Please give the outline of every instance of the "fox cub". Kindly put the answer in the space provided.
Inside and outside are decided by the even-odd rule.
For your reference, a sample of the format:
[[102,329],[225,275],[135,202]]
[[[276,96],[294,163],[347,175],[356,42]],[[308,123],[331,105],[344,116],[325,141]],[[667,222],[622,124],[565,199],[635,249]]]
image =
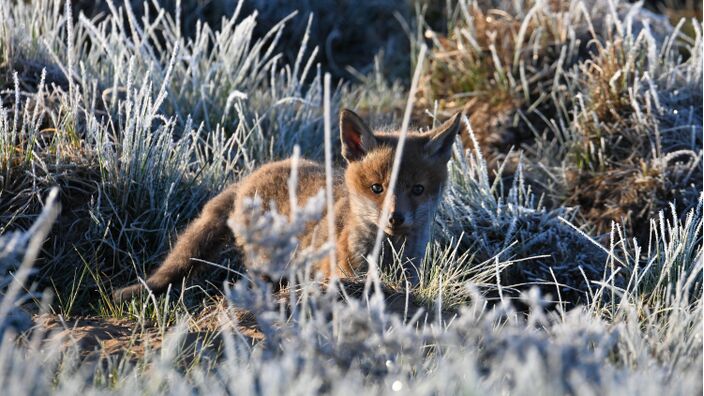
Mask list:
[[[353,277],[367,269],[367,257],[372,251],[378,229],[382,226],[386,237],[383,256],[379,259],[381,267],[394,261],[392,252],[402,252],[402,263],[407,277],[414,286],[419,282],[417,266],[424,255],[430,235],[431,227],[447,178],[447,166],[455,138],[462,130],[462,117],[459,113],[437,128],[426,132],[414,132],[407,135],[396,185],[392,192],[388,190],[399,132],[373,132],[356,113],[345,109],[340,112],[340,132],[343,156],[348,166],[334,177],[333,188],[336,249],[336,263],[330,263],[328,258],[322,259],[313,269],[327,279],[334,274],[341,278]],[[244,199],[259,196],[266,210],[272,202],[280,213],[287,215],[291,212],[287,183],[291,170],[291,160],[283,160],[264,165],[247,177],[229,187],[207,203],[199,217],[190,224],[178,238],[174,247],[163,263],[146,281],[147,286],[153,293],[163,293],[171,283],[178,282],[203,260],[213,259],[232,238],[232,232],[228,227],[228,219],[242,219],[245,214]],[[307,160],[299,160],[297,194],[298,200],[303,204],[325,187],[325,168],[319,163]],[[328,241],[327,213],[320,221],[307,226],[299,242],[301,247],[321,245]],[[144,288],[141,283],[115,291],[113,296],[116,301],[126,300],[142,292]],[[379,219],[386,194],[392,194],[388,219]]]

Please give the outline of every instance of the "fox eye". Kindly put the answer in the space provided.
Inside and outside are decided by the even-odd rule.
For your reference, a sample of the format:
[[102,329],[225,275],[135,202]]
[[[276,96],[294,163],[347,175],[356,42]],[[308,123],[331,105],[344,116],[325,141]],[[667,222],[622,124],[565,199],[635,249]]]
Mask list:
[[377,195],[382,193],[384,189],[382,185],[378,184],[373,184],[371,187],[371,191]]
[[423,185],[417,184],[412,187],[412,194],[418,196],[422,194],[424,190],[424,186]]

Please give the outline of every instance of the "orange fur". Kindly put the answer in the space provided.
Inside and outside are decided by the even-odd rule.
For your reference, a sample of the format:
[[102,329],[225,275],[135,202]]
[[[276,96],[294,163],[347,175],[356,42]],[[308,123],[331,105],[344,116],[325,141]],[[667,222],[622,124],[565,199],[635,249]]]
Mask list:
[[[336,263],[331,266],[326,257],[313,268],[327,278],[334,273],[340,278],[354,277],[366,270],[366,257],[371,253],[378,228],[383,226],[386,236],[386,251],[380,265],[390,265],[392,258],[389,249],[398,250],[403,247],[406,270],[413,283],[418,281],[417,266],[425,251],[433,218],[447,178],[446,164],[450,157],[452,143],[462,127],[459,114],[438,128],[425,133],[413,132],[407,136],[399,174],[391,201],[390,214],[395,216],[395,224],[379,219],[388,188],[395,150],[399,137],[397,132],[373,133],[356,114],[344,109],[339,116],[343,155],[349,163],[344,173],[337,171],[334,176]],[[146,281],[147,287],[155,293],[164,292],[170,284],[187,276],[198,263],[195,259],[212,259],[233,236],[227,225],[228,218],[235,220],[244,218],[244,199],[258,195],[266,208],[272,201],[280,213],[287,215],[291,211],[287,184],[291,170],[291,160],[283,160],[264,165],[238,183],[229,187],[207,203],[199,217],[191,223],[179,237],[173,249],[159,268]],[[318,163],[308,160],[299,160],[297,196],[299,204],[303,204],[325,187],[325,168]],[[328,240],[327,219],[323,217],[319,222],[308,224],[299,241],[301,246],[320,246]],[[140,283],[116,291],[112,297],[117,301],[128,299],[145,290]],[[375,193],[371,187],[376,184],[382,187],[382,193]],[[418,186],[423,186],[419,195]]]

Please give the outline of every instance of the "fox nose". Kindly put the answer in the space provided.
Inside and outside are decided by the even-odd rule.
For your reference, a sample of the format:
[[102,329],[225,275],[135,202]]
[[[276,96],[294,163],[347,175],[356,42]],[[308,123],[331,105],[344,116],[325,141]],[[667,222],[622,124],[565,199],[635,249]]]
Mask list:
[[392,212],[389,218],[389,222],[391,226],[399,226],[403,224],[404,222],[404,217],[402,213],[398,212]]

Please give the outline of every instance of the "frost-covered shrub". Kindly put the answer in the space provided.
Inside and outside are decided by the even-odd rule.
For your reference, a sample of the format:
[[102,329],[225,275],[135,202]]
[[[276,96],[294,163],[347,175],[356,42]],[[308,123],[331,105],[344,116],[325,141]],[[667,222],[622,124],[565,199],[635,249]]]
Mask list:
[[5,332],[12,329],[15,333],[25,331],[31,327],[32,323],[28,313],[20,306],[33,296],[25,294],[24,284],[29,277],[43,241],[49,233],[60,210],[60,205],[56,202],[58,191],[55,187],[46,198],[45,208],[29,230],[8,232],[0,235],[0,338],[4,339]]
[[[565,2],[521,1],[460,1],[450,16],[447,36],[428,30],[427,35],[434,43],[429,67],[423,81],[421,103],[443,115],[461,109],[467,112],[492,169],[496,168],[507,158],[505,174],[512,175],[516,170],[520,151],[524,150],[525,177],[548,208],[579,207],[576,222],[598,233],[608,233],[613,221],[624,223],[628,233],[643,238],[649,220],[673,200],[680,214],[695,206],[702,187],[701,119],[702,63],[701,22],[691,20],[692,37],[682,34],[684,20],[673,26],[662,16],[643,9],[641,5],[613,0]],[[473,142],[465,136],[464,145],[472,148]]]
[[626,18],[614,27],[611,40],[598,47],[593,60],[580,65],[567,75],[572,91],[567,94],[574,110],[570,121],[561,133],[564,138],[557,155],[538,154],[540,164],[560,180],[552,194],[563,194],[560,201],[570,205],[579,205],[581,215],[600,232],[608,232],[613,221],[623,222],[627,230],[645,243],[649,220],[673,201],[680,213],[685,213],[697,204],[702,187],[702,50],[701,25],[694,25],[698,33],[694,40],[687,39],[676,29],[660,40],[647,28],[636,33],[634,20]]
[[[444,240],[460,239],[459,243],[462,248],[473,253],[476,260],[494,268],[494,282],[508,287],[509,297],[512,288],[525,289],[537,284],[556,300],[561,299],[570,304],[587,298],[592,281],[601,281],[607,277],[605,253],[591,242],[569,223],[574,217],[575,211],[567,208],[547,209],[538,201],[528,185],[524,181],[520,164],[513,185],[505,189],[500,172],[492,183],[489,178],[489,171],[485,160],[480,151],[469,150],[463,153],[459,150],[450,164],[450,181],[436,223],[436,228]],[[468,134],[474,138],[471,127]]]
[[[320,74],[303,42],[295,65],[281,64],[275,49],[283,24],[274,27],[266,37],[254,39],[255,14],[238,21],[238,14],[225,22],[218,33],[203,24],[192,39],[182,36],[168,12],[137,21],[129,12],[110,6],[110,13],[96,23],[61,6],[61,2],[45,1],[30,4],[2,5],[2,64],[12,67],[29,64],[41,75],[36,84],[28,83],[26,74],[14,73],[11,94],[4,96],[0,114],[0,133],[3,143],[0,213],[2,227],[28,227],[38,204],[37,193],[55,184],[62,186],[61,198],[66,210],[45,262],[40,266],[44,275],[75,277],[81,262],[107,273],[145,272],[160,260],[179,226],[196,214],[204,201],[241,174],[270,159],[289,155],[294,144],[299,144],[309,156],[319,156],[322,133]],[[162,44],[150,39],[157,33],[166,39]],[[55,72],[64,77],[59,85],[54,78]]]
[[[425,107],[432,108],[436,101],[441,114],[464,110],[470,118],[479,142],[491,163],[504,157],[512,147],[518,148],[522,145],[529,145],[536,136],[552,132],[550,119],[558,119],[570,107],[555,95],[564,90],[563,74],[577,64],[591,58],[595,44],[605,39],[603,35],[613,17],[628,11],[627,6],[618,2],[600,1],[547,2],[530,0],[512,1],[497,0],[492,1],[463,0],[458,2],[448,18],[447,34],[427,30],[426,35],[434,44],[427,72],[423,79],[421,101]],[[473,143],[465,138],[465,145],[469,147]]]

